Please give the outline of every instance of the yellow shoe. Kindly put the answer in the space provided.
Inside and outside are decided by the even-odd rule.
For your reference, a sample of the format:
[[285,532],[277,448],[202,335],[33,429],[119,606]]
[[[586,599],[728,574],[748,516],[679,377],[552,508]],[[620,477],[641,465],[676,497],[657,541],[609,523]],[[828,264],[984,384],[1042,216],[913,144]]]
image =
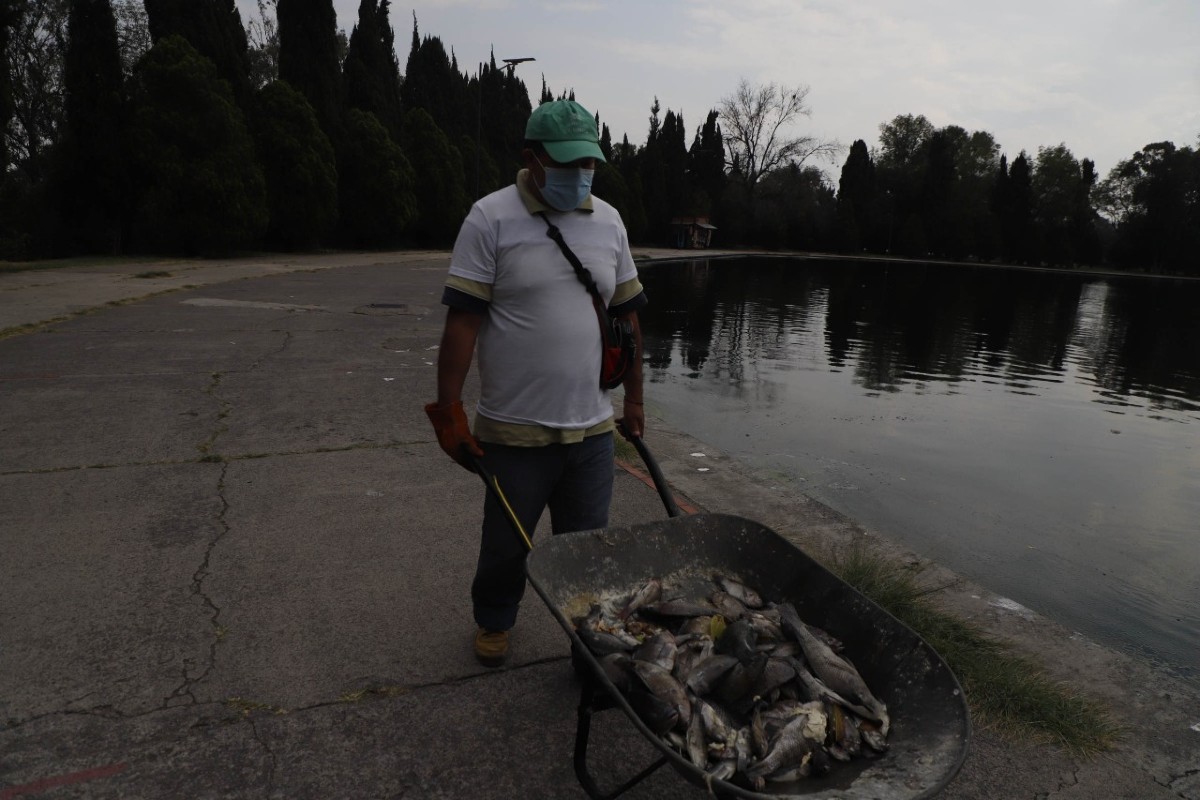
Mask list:
[[504,664],[507,657],[509,648],[509,635],[507,631],[489,631],[480,627],[475,636],[474,645],[475,653],[478,661],[486,667],[498,667]]

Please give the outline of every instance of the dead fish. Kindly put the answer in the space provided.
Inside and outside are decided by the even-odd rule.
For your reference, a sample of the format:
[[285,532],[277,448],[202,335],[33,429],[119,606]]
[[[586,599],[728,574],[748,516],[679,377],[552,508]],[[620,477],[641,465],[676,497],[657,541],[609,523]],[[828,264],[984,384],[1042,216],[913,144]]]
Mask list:
[[573,619],[577,631],[587,629],[619,639],[630,649],[637,646],[640,642],[625,629],[625,627],[606,618],[603,608],[599,604],[591,605],[589,612],[586,616]]
[[698,716],[701,720],[708,738],[715,744],[723,745],[729,742],[737,732],[731,722],[723,712],[702,698],[696,697],[693,701],[693,715]]
[[691,704],[683,685],[672,676],[670,672],[655,664],[634,660],[632,663],[634,672],[650,692],[671,704],[678,712],[678,725],[685,728],[691,720]]
[[715,643],[716,652],[734,655],[740,662],[747,663],[756,655],[756,649],[758,634],[747,620],[737,620],[728,626],[722,636]]
[[708,766],[708,754],[705,736],[705,727],[701,714],[695,713],[694,709],[688,724],[685,742],[687,754],[692,763],[702,770],[706,770]]
[[798,642],[790,641],[785,641],[774,645],[769,652],[772,657],[781,658],[793,657],[793,658],[801,656],[803,651]]
[[821,747],[815,747],[812,753],[811,770],[813,775],[823,775],[828,774],[832,767],[832,762],[825,748]]
[[797,672],[786,660],[772,657],[768,657],[765,668],[758,682],[752,687],[751,694],[757,698],[765,698],[772,692],[795,678]]
[[711,655],[714,651],[714,644],[711,639],[704,638],[694,639],[682,645],[677,646],[675,657],[675,662],[672,672],[676,679],[686,683],[687,678],[695,667],[701,661]]
[[737,713],[748,712],[754,701],[752,690],[764,671],[768,657],[764,654],[757,654],[747,663],[738,662],[734,664],[717,685],[713,693],[718,700]]
[[669,631],[661,630],[654,635],[646,639],[632,654],[633,659],[656,664],[669,672],[673,670],[678,650],[675,638]]
[[783,629],[798,640],[813,674],[832,690],[851,702],[867,708],[872,716],[881,722],[881,731],[886,738],[890,723],[885,705],[873,695],[855,668],[823,642],[816,638],[802,621],[791,604],[779,604]]
[[749,727],[744,727],[737,730],[734,744],[736,755],[737,767],[740,772],[746,772],[752,763],[753,753],[752,737]]
[[640,608],[646,605],[657,602],[661,598],[662,590],[662,582],[658,577],[652,578],[635,592],[617,615],[622,620],[627,619]]
[[865,719],[870,719],[878,722],[874,714],[864,706],[851,702],[830,688],[814,675],[805,664],[795,659],[788,659],[790,664],[796,669],[797,683],[804,687],[805,699],[809,701],[829,701],[840,705]]
[[844,649],[844,644],[838,639],[822,629],[816,626],[805,623],[806,628],[819,640],[823,642],[835,652],[840,654]]
[[886,734],[879,729],[875,728],[872,723],[865,721],[859,725],[859,729],[861,740],[869,748],[877,753],[885,753],[889,748],[886,738]]
[[812,760],[812,752],[804,755],[799,766],[790,769],[786,768],[765,777],[764,782],[779,783],[783,783],[794,782],[811,776],[812,772],[811,766]]
[[717,575],[715,579],[717,583],[723,590],[746,606],[752,608],[760,608],[764,604],[760,594],[742,583],[727,576]]
[[608,654],[600,658],[599,662],[605,675],[622,694],[627,694],[633,687],[632,663],[629,655],[624,652],[617,652]]
[[618,628],[624,634],[636,640],[640,641],[658,632],[663,627],[637,618],[632,618],[624,621]]
[[809,753],[803,757],[799,766],[791,768],[786,768],[766,776],[766,781],[772,783],[792,782],[813,776],[827,774],[831,768],[831,762],[828,754],[823,748],[814,746]]
[[764,722],[762,716],[761,709],[756,707],[752,714],[750,727],[753,752],[756,758],[760,759],[764,757],[769,750],[769,743]]
[[810,720],[800,715],[787,724],[775,738],[767,755],[744,771],[750,779],[759,779],[780,771],[799,767],[814,748],[814,743],[804,732]]
[[711,636],[711,616],[688,617],[676,631],[676,636],[692,635]]
[[710,601],[718,612],[728,620],[732,621],[740,619],[747,614],[748,610],[745,605],[740,602],[730,594],[722,591],[715,591],[709,596]]
[[846,712],[838,703],[826,701],[826,710],[828,725],[827,731],[829,744],[826,749],[833,758],[843,761],[849,761],[860,753],[862,744],[859,729],[854,716]]
[[733,655],[714,654],[696,664],[685,680],[686,686],[698,695],[708,695],[721,679],[739,662]]
[[639,614],[648,614],[662,618],[706,617],[714,615],[715,609],[710,605],[702,604],[689,601],[676,599],[646,604],[639,609]]
[[775,643],[783,642],[785,638],[783,631],[779,623],[771,619],[767,616],[757,611],[747,611],[744,618],[754,629],[758,634],[760,641]]
[[630,706],[651,731],[660,736],[664,735],[679,724],[679,713],[677,708],[671,703],[661,698],[648,690],[635,686],[627,695]]
[[576,630],[581,640],[591,653],[598,657],[614,653],[629,653],[634,648],[623,640],[611,634],[601,632],[583,625]]

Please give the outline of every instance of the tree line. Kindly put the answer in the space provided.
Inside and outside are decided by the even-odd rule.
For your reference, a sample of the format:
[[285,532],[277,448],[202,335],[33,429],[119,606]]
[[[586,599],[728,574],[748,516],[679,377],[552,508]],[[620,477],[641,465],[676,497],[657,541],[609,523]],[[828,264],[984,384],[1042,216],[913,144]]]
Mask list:
[[[0,258],[52,257],[89,253],[166,253],[218,255],[251,249],[366,248],[449,245],[472,200],[512,181],[531,104],[529,90],[512,65],[489,61],[463,67],[438,36],[422,36],[414,14],[409,56],[401,73],[388,0],[362,0],[350,35],[338,30],[332,0],[258,0],[258,16],[244,23],[233,0],[0,0],[0,128]],[[621,210],[633,242],[667,244],[673,220],[708,218],[724,245],[1060,265],[1108,265],[1200,274],[1200,152],[1168,142],[1149,144],[1100,179],[1091,160],[1077,159],[1063,143],[1009,159],[989,132],[935,126],[922,115],[901,115],[881,125],[877,149],[858,139],[848,148],[794,132],[811,111],[807,87],[741,82],[694,128],[654,98],[643,144],[619,141],[596,115],[607,163],[598,168],[594,191]],[[846,153],[836,187],[817,163],[832,163]],[[543,78],[537,101],[573,96],[571,89],[553,93]]]

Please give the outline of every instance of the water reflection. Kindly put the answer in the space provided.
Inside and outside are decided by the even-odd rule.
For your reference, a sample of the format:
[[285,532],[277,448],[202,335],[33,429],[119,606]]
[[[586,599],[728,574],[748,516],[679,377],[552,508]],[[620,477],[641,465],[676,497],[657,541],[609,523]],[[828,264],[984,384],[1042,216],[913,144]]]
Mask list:
[[655,302],[642,323],[647,335],[647,364],[652,368],[666,369],[677,356],[696,380],[711,361],[718,374],[736,383],[764,359],[793,366],[800,356],[794,349],[805,333],[819,330],[824,337],[823,367],[853,370],[857,384],[871,392],[895,392],[911,386],[920,391],[931,382],[951,384],[968,378],[1001,380],[1013,393],[1035,392],[1037,382],[1062,380],[1069,361],[1077,364],[1098,391],[1097,402],[1190,412],[1200,410],[1200,321],[1200,285],[1185,281],[1086,277],[1081,275],[917,264],[740,259],[736,261],[697,261],[652,268],[642,277]]
[[1101,641],[1162,661],[1186,674],[1200,676],[1200,543],[1194,532],[1200,508],[1200,405],[1200,282],[913,264],[760,258],[685,262],[648,268],[641,275],[652,303],[642,314],[650,397],[669,422],[743,460],[792,478],[800,490],[923,554]]

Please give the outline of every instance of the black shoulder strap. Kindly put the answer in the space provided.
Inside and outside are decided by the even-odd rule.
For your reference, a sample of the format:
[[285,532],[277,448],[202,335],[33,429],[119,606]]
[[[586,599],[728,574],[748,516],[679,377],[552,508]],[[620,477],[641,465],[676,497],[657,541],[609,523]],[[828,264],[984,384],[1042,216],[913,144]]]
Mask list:
[[592,295],[595,300],[602,302],[598,290],[589,270],[585,267],[564,240],[559,229],[551,223],[547,215],[543,210],[538,212],[548,226],[547,236],[556,243],[574,270],[577,277],[580,281]]
[[563,238],[559,229],[553,225],[544,211],[538,213],[546,223],[548,227],[547,236],[556,243],[572,267],[577,277],[591,295],[596,313],[600,324],[602,337],[608,342],[608,335],[609,317],[603,300],[600,295],[594,280],[589,270],[583,266],[580,260],[567,244]]

